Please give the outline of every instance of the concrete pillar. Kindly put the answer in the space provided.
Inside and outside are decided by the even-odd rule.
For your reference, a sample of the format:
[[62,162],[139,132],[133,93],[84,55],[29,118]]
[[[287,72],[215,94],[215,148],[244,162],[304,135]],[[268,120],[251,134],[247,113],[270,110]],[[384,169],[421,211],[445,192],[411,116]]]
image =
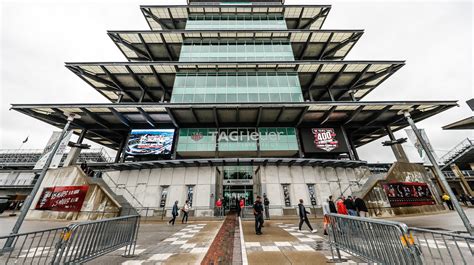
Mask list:
[[121,142],[117,151],[114,161],[114,163],[118,163],[120,160],[121,156],[123,152],[124,147],[127,140],[127,137],[124,137]]
[[[396,143],[391,145],[391,148],[398,162],[404,162],[409,163],[409,160],[404,150],[402,145],[398,143]],[[391,127],[387,127],[385,128],[391,141],[395,141],[397,140],[394,135],[390,128]]]
[[460,178],[462,186],[466,194],[471,195],[469,196],[474,196],[474,193],[470,187],[468,182],[466,181],[465,177],[462,172],[457,165],[453,163],[453,164],[450,165],[451,169],[458,178]]
[[344,139],[349,148],[348,147],[349,152],[349,156],[351,160],[359,160],[356,156],[353,149],[353,146],[349,140],[349,138],[344,127],[342,126],[340,127],[343,134]]
[[[81,152],[82,148],[76,147],[72,147],[69,152],[67,157],[63,165],[63,167],[72,166],[70,165],[75,165],[77,160],[78,159]],[[82,130],[76,143],[78,144],[82,144],[83,141],[87,132],[87,130]]]

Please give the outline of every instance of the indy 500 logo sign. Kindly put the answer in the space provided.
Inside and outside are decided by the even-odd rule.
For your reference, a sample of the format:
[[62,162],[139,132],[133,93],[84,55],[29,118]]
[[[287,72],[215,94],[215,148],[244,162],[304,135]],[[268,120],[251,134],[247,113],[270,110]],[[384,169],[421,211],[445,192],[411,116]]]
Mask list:
[[314,138],[314,143],[317,148],[324,150],[328,152],[338,148],[339,144],[336,138],[336,134],[333,128],[313,128],[312,131]]

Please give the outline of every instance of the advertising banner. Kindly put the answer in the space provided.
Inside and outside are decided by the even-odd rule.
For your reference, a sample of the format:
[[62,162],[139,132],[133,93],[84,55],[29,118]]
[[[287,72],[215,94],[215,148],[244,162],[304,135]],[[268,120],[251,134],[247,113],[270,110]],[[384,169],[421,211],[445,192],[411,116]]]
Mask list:
[[348,152],[349,150],[342,131],[340,128],[301,128],[301,137],[303,146],[305,153],[341,153]]
[[426,183],[416,182],[395,182],[393,183],[385,183],[382,185],[385,192],[389,200],[391,207],[419,206],[424,205],[434,205],[435,203],[430,190]]
[[[422,158],[425,165],[432,165],[432,164],[422,147],[421,143],[418,140],[413,129],[405,129],[405,133],[406,132],[408,137],[415,147],[420,157]],[[439,159],[434,150],[428,138],[424,129],[418,129],[423,139],[428,146],[428,147],[430,151],[433,155],[438,165],[442,164]]]
[[133,130],[131,131],[126,150],[126,154],[134,156],[155,155],[168,155],[172,153],[172,148],[174,136],[174,129],[151,129],[147,130]]
[[38,201],[35,208],[37,210],[66,211],[69,212],[79,212],[83,204],[86,195],[88,190],[88,185],[82,186],[71,186],[49,187],[44,188],[39,200]]
[[[34,167],[34,169],[41,169],[45,166],[46,161],[53,150],[54,146],[59,139],[62,132],[58,131],[55,131],[50,138],[40,158],[36,163]],[[72,131],[68,131],[63,138],[57,151],[53,158],[51,163],[50,168],[58,168],[66,148],[69,141],[72,135]]]

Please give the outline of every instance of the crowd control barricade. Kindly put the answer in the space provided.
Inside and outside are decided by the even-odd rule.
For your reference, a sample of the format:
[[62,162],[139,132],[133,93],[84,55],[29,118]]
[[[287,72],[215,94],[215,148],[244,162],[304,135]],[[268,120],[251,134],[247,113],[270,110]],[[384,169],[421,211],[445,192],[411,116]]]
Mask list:
[[422,264],[421,254],[412,237],[408,232],[408,228],[405,224],[391,221],[370,219],[361,217],[335,214],[329,214],[329,223],[328,227],[329,241],[333,257],[335,257],[334,252],[336,253],[337,259],[341,259],[340,251],[342,250],[362,259],[368,262],[384,264]]
[[37,231],[4,236],[0,236],[0,264],[52,264],[56,253],[59,242],[61,242],[63,236],[68,230],[67,226],[58,228]]
[[409,228],[409,232],[414,236],[415,242],[421,251],[423,263],[428,264],[474,264],[474,237],[470,236],[451,233],[418,228]]
[[66,227],[17,234],[0,237],[0,242],[3,246],[0,253],[0,264],[80,264],[124,247],[125,251],[125,256],[132,256],[134,255],[140,220],[140,216],[127,216],[72,224]]

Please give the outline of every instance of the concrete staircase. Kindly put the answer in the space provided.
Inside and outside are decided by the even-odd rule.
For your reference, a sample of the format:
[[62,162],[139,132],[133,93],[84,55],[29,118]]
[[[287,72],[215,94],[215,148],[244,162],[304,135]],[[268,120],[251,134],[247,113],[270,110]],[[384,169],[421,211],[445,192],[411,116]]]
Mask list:
[[362,186],[360,187],[359,191],[355,192],[354,195],[360,198],[364,198],[372,189],[379,181],[386,179],[388,173],[386,172],[384,173],[379,173],[368,175],[367,177],[363,177],[359,182]]
[[[99,185],[103,190],[105,192],[119,204],[121,208],[120,215],[120,216],[137,215],[139,214],[136,208],[138,206],[133,206],[125,196],[118,194],[112,190],[107,182],[103,179],[104,176],[109,177],[111,179],[105,172],[102,174],[103,178],[89,178],[90,183],[93,184]],[[119,187],[115,187],[115,190],[121,189]],[[142,206],[140,204],[138,207]],[[137,203],[139,203],[138,200]]]

